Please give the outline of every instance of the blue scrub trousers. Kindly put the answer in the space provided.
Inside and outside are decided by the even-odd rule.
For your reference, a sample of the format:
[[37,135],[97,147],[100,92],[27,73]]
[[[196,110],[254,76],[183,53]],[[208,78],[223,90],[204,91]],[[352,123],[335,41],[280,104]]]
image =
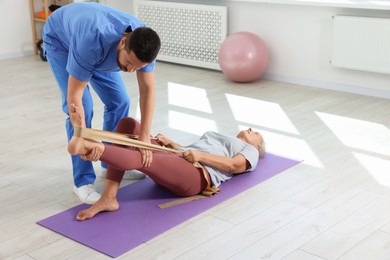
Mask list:
[[[90,81],[90,84],[104,104],[104,119],[103,130],[111,131],[115,131],[117,125],[120,119],[129,116],[130,98],[120,72],[107,72],[95,71]],[[51,57],[49,52],[46,55],[48,63],[59,86],[62,98],[62,109],[64,113],[68,115],[66,123],[68,143],[73,135],[74,130],[69,118],[67,101],[68,81],[69,74],[66,70],[67,61],[67,57]],[[74,183],[76,187],[94,183],[96,176],[91,161],[84,161],[78,156],[71,156],[73,168]],[[91,128],[93,113],[93,101],[88,84],[83,93],[82,101],[85,113],[86,128]],[[108,166],[102,163],[103,168]]]

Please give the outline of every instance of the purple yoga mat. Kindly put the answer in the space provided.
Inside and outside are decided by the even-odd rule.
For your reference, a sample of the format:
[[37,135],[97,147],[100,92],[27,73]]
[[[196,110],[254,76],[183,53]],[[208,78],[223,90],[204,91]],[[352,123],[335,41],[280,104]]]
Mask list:
[[82,204],[42,220],[38,224],[112,257],[117,257],[141,244],[226,200],[299,163],[299,161],[268,153],[259,161],[257,168],[249,173],[235,176],[220,186],[221,192],[213,197],[194,201],[163,209],[159,209],[156,205],[178,199],[175,195],[158,187],[149,177],[119,189],[118,200],[120,204],[120,210],[113,212],[103,212],[88,220],[80,222],[75,219],[76,214],[90,205]]

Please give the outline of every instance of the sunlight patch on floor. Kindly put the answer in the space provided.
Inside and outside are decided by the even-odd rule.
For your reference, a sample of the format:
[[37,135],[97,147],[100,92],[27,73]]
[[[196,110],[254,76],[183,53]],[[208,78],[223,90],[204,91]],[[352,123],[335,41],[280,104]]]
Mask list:
[[355,157],[359,162],[375,180],[378,184],[388,187],[390,187],[390,160],[376,157],[359,153],[353,153]]
[[299,134],[298,131],[288,117],[279,104],[240,96],[236,95],[229,94],[225,94],[229,104],[234,117],[238,122],[248,123],[264,127],[281,131],[292,134]]
[[169,111],[168,115],[169,125],[170,128],[197,135],[203,135],[204,132],[209,131],[213,131],[218,132],[216,124],[214,120],[209,120],[204,118],[191,115],[184,113],[172,111]]
[[212,109],[205,89],[198,88],[180,84],[169,82],[168,85],[168,101],[169,105],[173,105],[197,111],[208,113],[212,113]]
[[318,116],[339,140],[346,146],[364,151],[377,153],[383,155],[390,156],[390,129],[383,125],[371,122],[335,115],[319,112],[315,112]]

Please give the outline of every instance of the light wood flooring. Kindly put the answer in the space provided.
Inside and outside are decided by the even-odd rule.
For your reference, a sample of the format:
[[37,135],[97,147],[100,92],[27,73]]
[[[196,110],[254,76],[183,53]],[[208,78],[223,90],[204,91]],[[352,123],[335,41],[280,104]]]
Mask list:
[[[281,259],[295,260],[346,259],[357,260],[390,259],[390,100],[305,87],[266,80],[261,80],[247,84],[238,84],[227,81],[221,72],[158,62],[156,74],[156,107],[153,128],[153,134],[161,132],[183,143],[194,141],[203,131],[210,130],[233,135],[240,129],[250,127],[262,132],[266,140],[268,152],[304,160],[303,162],[147,242],[123,255],[119,259]],[[65,117],[60,108],[60,94],[47,65],[36,56],[0,61],[0,141],[0,259],[110,259],[109,257],[40,226],[35,222],[81,203],[72,192],[71,162],[67,153],[64,123]],[[138,92],[134,75],[125,74],[125,78],[132,100],[131,115],[138,117]],[[95,97],[96,110],[93,127],[101,128],[103,104]],[[104,180],[98,177],[96,184],[101,192]],[[101,167],[96,163],[96,172]]]

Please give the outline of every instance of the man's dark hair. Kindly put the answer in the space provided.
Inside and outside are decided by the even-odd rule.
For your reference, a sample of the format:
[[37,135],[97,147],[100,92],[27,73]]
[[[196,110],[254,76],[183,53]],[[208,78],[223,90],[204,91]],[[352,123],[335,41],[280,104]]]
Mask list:
[[146,27],[140,27],[129,33],[127,38],[125,50],[132,50],[138,59],[143,62],[150,63],[156,58],[159,52],[161,46],[161,42],[159,36],[155,31],[150,28]]

